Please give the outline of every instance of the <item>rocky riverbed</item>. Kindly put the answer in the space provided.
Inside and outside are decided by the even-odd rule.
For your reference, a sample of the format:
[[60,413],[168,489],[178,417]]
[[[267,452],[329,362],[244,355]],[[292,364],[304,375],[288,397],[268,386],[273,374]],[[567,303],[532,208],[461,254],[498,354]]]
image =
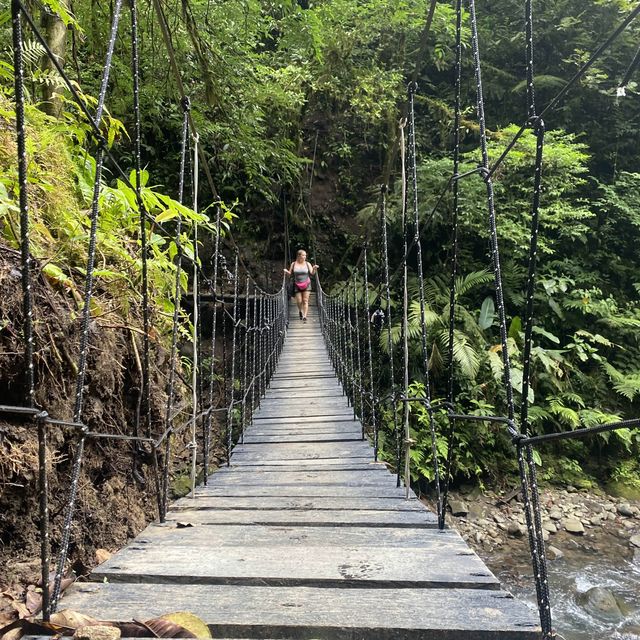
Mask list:
[[[542,520],[548,560],[549,578],[555,627],[566,640],[640,639],[640,502],[568,487],[564,489],[549,488],[541,491]],[[452,494],[449,501],[451,510],[447,520],[478,553],[509,590],[535,607],[535,594],[523,508],[518,491],[500,493],[482,492],[477,488]]]

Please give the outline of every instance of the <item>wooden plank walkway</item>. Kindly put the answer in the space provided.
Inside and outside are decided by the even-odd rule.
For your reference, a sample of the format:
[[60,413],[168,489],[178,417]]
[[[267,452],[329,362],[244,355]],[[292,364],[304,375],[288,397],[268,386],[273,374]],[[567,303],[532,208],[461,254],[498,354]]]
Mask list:
[[322,340],[315,312],[304,325],[293,307],[288,337],[274,378],[243,444],[235,446],[230,467],[218,470],[192,495],[174,503],[164,524],[151,524],[130,544],[92,572],[91,582],[74,584],[60,604],[102,619],[143,620],[175,610],[190,610],[208,623],[215,638],[373,640],[512,640],[540,638],[537,615],[502,590],[496,578],[454,530],[438,531],[434,514],[427,510],[412,492],[410,501],[383,464],[373,462],[372,450],[334,376]]

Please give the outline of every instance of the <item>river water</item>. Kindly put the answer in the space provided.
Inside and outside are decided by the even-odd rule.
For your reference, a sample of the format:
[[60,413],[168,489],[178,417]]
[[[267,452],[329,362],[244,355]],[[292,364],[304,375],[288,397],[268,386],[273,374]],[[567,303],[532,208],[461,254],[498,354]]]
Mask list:
[[[628,548],[612,545],[588,551],[578,548],[566,552],[564,557],[548,563],[554,629],[566,640],[640,640],[640,549],[632,556]],[[506,554],[502,557],[485,558],[504,586],[518,598],[528,603],[537,611],[535,592],[530,566],[523,564],[527,557],[507,558]],[[624,615],[623,619],[609,620],[580,604],[580,596],[593,587],[604,587],[614,595]]]

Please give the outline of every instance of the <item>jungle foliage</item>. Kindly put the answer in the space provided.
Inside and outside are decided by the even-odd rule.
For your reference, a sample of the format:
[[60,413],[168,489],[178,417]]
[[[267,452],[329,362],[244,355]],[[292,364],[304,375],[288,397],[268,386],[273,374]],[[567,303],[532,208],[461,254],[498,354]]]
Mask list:
[[[192,101],[193,114],[221,202],[239,216],[234,234],[239,245],[268,237],[272,246],[262,246],[264,256],[281,259],[284,233],[282,202],[287,205],[291,237],[301,243],[316,242],[325,277],[339,287],[347,265],[355,263],[364,234],[378,242],[376,203],[379,181],[392,166],[389,226],[392,265],[398,265],[402,250],[399,176],[393,146],[410,78],[417,78],[419,194],[426,240],[424,246],[432,396],[443,397],[446,389],[450,200],[434,210],[435,199],[451,175],[455,14],[452,2],[438,1],[428,38],[424,29],[429,3],[424,0],[278,0],[182,0],[163,3],[179,68]],[[636,52],[640,25],[633,23],[548,116],[533,353],[532,427],[537,433],[580,428],[640,413],[640,273],[638,263],[640,240],[640,109],[635,75],[628,82],[624,96],[617,89]],[[67,275],[82,264],[82,238],[86,233],[86,187],[93,171],[87,127],[54,71],[41,64],[42,52],[27,29],[30,140],[46,150],[31,168],[34,194],[49,194],[35,210],[34,242],[53,278],[73,293]],[[458,377],[457,398],[463,408],[481,415],[504,410],[499,343],[488,258],[485,187],[476,176],[461,182],[460,265],[454,357]],[[152,3],[140,4],[143,162],[147,166],[145,200],[154,214],[170,218],[179,205],[166,194],[176,194],[182,112]],[[542,0],[536,4],[535,50],[538,106],[542,109],[634,6],[632,0]],[[498,0],[478,7],[491,158],[496,158],[525,118],[523,3],[519,0]],[[523,136],[496,177],[496,194],[514,380],[522,373],[522,321],[535,139]],[[639,431],[623,431],[542,450],[543,476],[577,483],[586,477],[639,482]],[[76,0],[72,6],[61,0],[43,2],[66,23],[65,67],[88,97],[97,94],[113,4],[92,0]],[[135,207],[126,186],[111,174],[103,185],[102,245],[110,256],[100,276],[116,290],[121,279],[135,285],[137,274]],[[479,478],[508,474],[515,465],[512,446],[500,427],[487,422],[459,425],[456,476]],[[132,130],[130,44],[127,28],[119,34],[104,126],[119,162],[131,168],[133,148],[126,132]],[[0,60],[3,153],[0,198],[4,240],[16,244],[15,167],[11,166],[12,72],[9,47]],[[477,166],[479,156],[469,30],[464,28],[462,171]],[[162,310],[170,311],[169,285],[175,248],[159,238],[154,244],[154,296]],[[412,254],[411,372],[416,394],[424,384],[419,346],[420,315]],[[416,471],[429,478],[430,444],[423,411],[414,409]],[[53,86],[65,106],[59,118],[43,115],[39,109]],[[398,339],[400,288],[396,280],[392,310]],[[7,13],[0,20],[3,42],[10,42]]]

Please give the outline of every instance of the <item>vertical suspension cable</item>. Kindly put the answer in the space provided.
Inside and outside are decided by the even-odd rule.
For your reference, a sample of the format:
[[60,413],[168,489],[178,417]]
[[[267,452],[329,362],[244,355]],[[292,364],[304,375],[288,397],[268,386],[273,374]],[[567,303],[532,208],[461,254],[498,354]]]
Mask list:
[[[409,468],[409,458],[410,454],[409,447],[410,434],[408,393],[409,379],[408,319],[408,241],[407,198],[406,153],[405,130],[406,123],[404,119],[400,124],[402,189],[402,210],[401,225],[403,236],[403,256],[402,260],[403,276],[403,310],[401,330],[401,338],[403,358],[403,418],[404,446],[406,451],[404,475],[405,479],[406,496],[408,500],[410,487]],[[396,459],[397,477],[397,486],[400,486],[402,472],[401,467],[401,460],[402,448],[399,430],[397,436],[397,455]]]
[[251,369],[252,373],[251,378],[251,411],[252,417],[256,406],[256,387],[258,360],[258,333],[257,329],[258,325],[258,291],[254,282],[253,291],[253,305],[251,342],[252,344],[252,362]]
[[[175,242],[177,249],[174,288],[174,308],[172,320],[172,335],[169,368],[169,377],[165,418],[165,432],[166,432],[162,489],[162,508],[160,516],[160,522],[164,522],[168,505],[169,489],[169,479],[171,463],[171,446],[174,393],[179,317],[180,310],[181,288],[182,258],[183,250],[181,245],[182,217],[178,214],[176,221]],[[190,109],[190,102],[186,100],[182,102],[183,113],[178,201],[181,205],[183,201],[188,138],[188,113]]]
[[[90,227],[81,328],[75,398],[73,417],[74,422],[81,422],[87,362],[89,332],[90,310],[93,293],[94,271],[99,211],[99,201],[104,155],[104,148],[100,146],[96,155],[96,169],[90,218]],[[51,598],[51,611],[55,611],[59,600],[62,578],[68,554],[72,521],[76,501],[79,478],[83,459],[86,431],[82,431],[74,458],[68,498],[66,505],[62,535]],[[113,15],[104,68],[94,121],[96,127],[100,126],[110,74],[112,58],[119,24],[122,0],[116,0],[113,6]]]
[[239,259],[237,251],[235,254],[233,278],[234,291],[233,298],[232,333],[232,352],[231,363],[230,386],[230,395],[227,416],[227,466],[230,466],[230,460],[233,443],[233,423],[234,401],[235,397],[234,392],[235,386],[236,352],[237,320],[238,292],[238,269]]
[[511,368],[507,337],[507,328],[502,281],[502,273],[498,245],[494,190],[492,179],[489,175],[489,161],[481,67],[475,4],[475,0],[469,0],[473,56],[476,84],[478,120],[479,124],[481,154],[482,158],[481,172],[485,180],[487,195],[491,256],[493,268],[497,311],[499,320],[507,409],[510,432],[515,435],[514,419],[515,415],[513,393],[511,382]]
[[[399,459],[400,453],[399,447],[400,439],[396,392],[396,386],[394,366],[394,350],[392,337],[391,301],[387,227],[387,213],[386,209],[387,185],[381,185],[381,206],[380,210],[382,238],[382,246],[384,269],[385,301],[386,305],[386,322],[387,344],[389,359],[389,370],[392,402],[393,424],[393,430],[396,446],[396,463]],[[397,481],[399,487],[399,475]]]
[[[28,177],[27,164],[25,120],[24,71],[24,54],[20,4],[15,0],[11,1],[12,32],[14,55],[14,74],[18,176],[18,184],[20,215],[21,275],[23,302],[23,317],[24,355],[26,374],[26,406],[32,408],[36,406],[35,399],[33,309],[29,206],[27,181]],[[50,601],[49,578],[50,553],[47,460],[47,426],[43,419],[38,419],[38,477],[40,548],[43,620],[48,622],[50,615]]]
[[[452,217],[451,266],[449,310],[447,398],[450,412],[454,410],[456,398],[454,384],[454,348],[455,326],[456,300],[457,296],[456,283],[458,272],[459,228],[460,205],[459,198],[460,140],[461,118],[461,84],[462,62],[462,0],[456,0],[456,57],[454,74],[455,78],[454,134],[453,153]],[[449,486],[453,457],[456,422],[455,418],[449,417],[447,435],[447,453],[441,502],[442,506],[439,521],[439,527],[444,529]]]
[[[199,274],[198,223],[194,220],[194,239],[192,283],[193,319],[192,347],[193,351],[192,368],[192,423],[190,448],[191,446],[191,491],[192,499],[195,499],[195,490],[197,471],[197,447],[196,432],[198,416],[199,400],[198,388],[199,370]],[[198,214],[198,190],[199,186],[198,175],[199,170],[198,163],[198,145],[199,139],[196,133],[194,137],[193,160],[193,210]]]
[[373,367],[371,331],[370,312],[369,284],[368,277],[368,263],[367,244],[365,241],[364,248],[364,296],[365,294],[364,306],[367,347],[367,359],[369,379],[370,417],[373,432],[374,454],[374,460],[377,461],[378,451],[378,426],[376,412],[376,408]]
[[209,452],[211,439],[212,419],[212,413],[214,401],[215,367],[217,323],[218,291],[217,287],[218,277],[220,233],[221,229],[221,208],[218,204],[216,208],[215,240],[214,244],[212,290],[213,301],[212,328],[209,373],[208,404],[207,414],[205,418],[204,435],[204,484],[206,485],[208,481],[209,469]]
[[[415,108],[414,101],[417,85],[413,82],[409,87],[409,155],[411,175],[412,200],[414,219],[414,237],[413,242],[417,250],[417,269],[419,285],[420,320],[421,330],[421,348],[425,386],[426,409],[429,417],[429,425],[431,440],[438,521],[443,529],[444,524],[442,514],[443,509],[441,492],[440,467],[438,458],[437,439],[433,410],[431,404],[431,394],[429,368],[429,356],[427,342],[427,330],[425,320],[425,313],[426,309],[423,258],[422,253],[422,244],[420,238],[420,229],[417,176],[416,140],[415,119]],[[410,478],[410,451],[411,443],[410,434],[407,432],[407,439],[405,459],[405,474]]]
[[248,387],[248,349],[250,333],[249,330],[249,306],[250,278],[248,274],[246,276],[245,297],[244,301],[245,305],[244,326],[243,362],[242,371],[243,371],[242,380],[241,424],[242,425],[241,436],[241,442],[244,443],[244,438],[245,430],[247,425],[246,406]]
[[[536,137],[536,151],[531,218],[531,228],[526,291],[525,330],[523,356],[523,373],[520,416],[522,433],[530,435],[528,411],[529,407],[528,395],[530,386],[531,356],[534,299],[537,259],[537,244],[539,228],[539,215],[545,130],[544,121],[536,115],[534,73],[533,15],[532,0],[525,0],[525,16],[526,62],[528,115]],[[523,453],[523,447],[517,443],[517,454],[523,490],[523,500],[530,548],[543,636],[547,638],[553,636],[546,558],[537,481],[537,474],[532,445],[527,445]]]
[[362,439],[365,440],[364,406],[363,389],[360,335],[359,321],[358,302],[357,279],[357,271],[354,270],[353,280],[354,308],[354,319],[355,329],[354,333],[356,348],[356,358],[357,376],[354,375],[354,383],[357,377],[358,386],[356,395],[354,392],[354,410],[356,409],[356,397],[359,403],[359,414],[362,430]]

